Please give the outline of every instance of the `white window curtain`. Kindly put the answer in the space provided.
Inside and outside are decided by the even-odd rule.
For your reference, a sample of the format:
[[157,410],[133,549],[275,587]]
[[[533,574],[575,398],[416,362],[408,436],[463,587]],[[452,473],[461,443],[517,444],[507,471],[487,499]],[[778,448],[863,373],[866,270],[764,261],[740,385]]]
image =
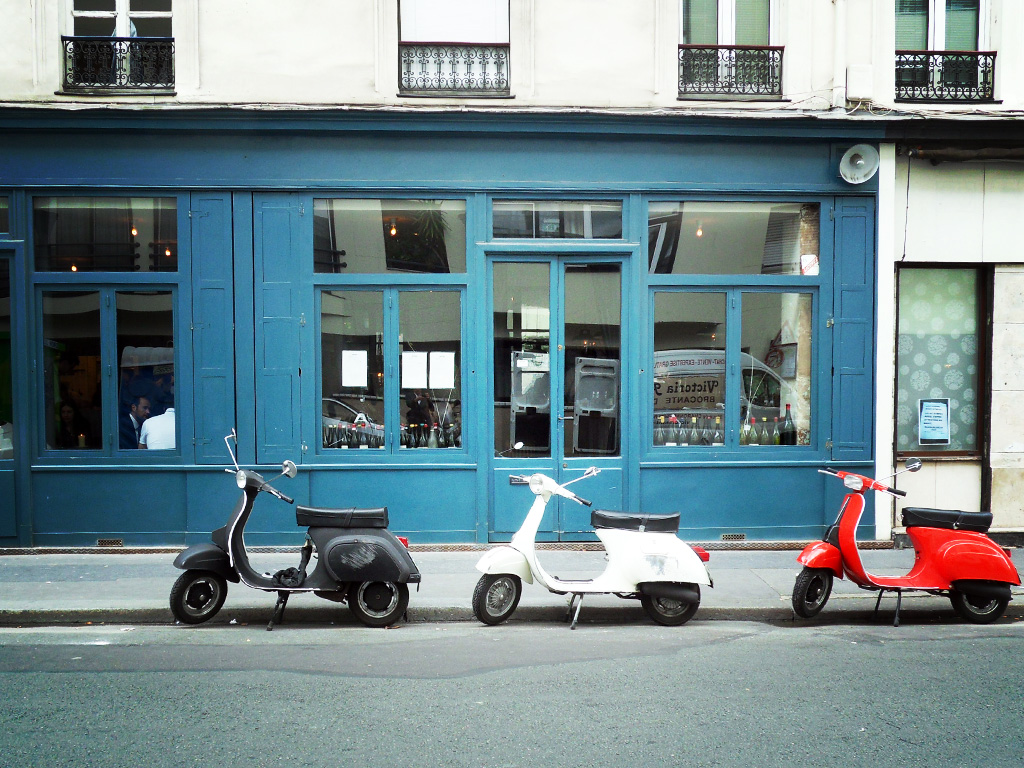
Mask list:
[[487,44],[509,44],[509,0],[400,0],[401,43],[432,42]]

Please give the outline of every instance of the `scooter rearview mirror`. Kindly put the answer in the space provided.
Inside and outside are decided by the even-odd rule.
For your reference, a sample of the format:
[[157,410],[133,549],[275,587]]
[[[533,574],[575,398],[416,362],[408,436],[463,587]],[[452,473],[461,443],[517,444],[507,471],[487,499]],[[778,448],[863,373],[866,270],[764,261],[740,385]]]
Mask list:
[[294,462],[290,460],[285,460],[282,464],[282,474],[290,478],[296,477],[297,473],[297,468]]
[[240,469],[239,468],[236,458],[234,449],[230,441],[234,441],[235,446],[237,446],[237,437],[236,430],[232,428],[231,432],[225,436],[224,441],[226,445],[228,452],[236,471]]
[[911,472],[915,472],[919,471],[922,467],[923,463],[921,459],[915,457],[907,459],[906,464],[906,470]]

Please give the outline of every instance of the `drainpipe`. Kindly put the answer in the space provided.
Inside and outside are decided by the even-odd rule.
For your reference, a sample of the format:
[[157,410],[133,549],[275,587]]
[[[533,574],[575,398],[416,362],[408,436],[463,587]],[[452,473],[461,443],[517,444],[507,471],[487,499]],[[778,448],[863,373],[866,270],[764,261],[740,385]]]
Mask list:
[[834,19],[834,42],[833,81],[831,105],[832,109],[845,109],[847,100],[846,78],[847,58],[847,0],[832,0],[835,8]]

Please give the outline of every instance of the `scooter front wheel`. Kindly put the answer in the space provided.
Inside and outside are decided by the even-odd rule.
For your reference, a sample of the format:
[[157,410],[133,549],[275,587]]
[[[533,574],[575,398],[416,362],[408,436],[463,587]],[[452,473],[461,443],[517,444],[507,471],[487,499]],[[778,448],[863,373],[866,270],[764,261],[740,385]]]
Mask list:
[[665,597],[641,594],[640,598],[642,606],[650,618],[657,623],[666,626],[679,626],[690,620],[695,614],[699,607],[700,599],[699,585],[694,584],[690,586],[697,591],[697,602],[688,603]]
[[348,591],[348,602],[350,609],[357,619],[366,626],[376,628],[390,626],[400,619],[407,609],[409,598],[408,585],[391,582],[363,582],[353,584]]
[[221,608],[226,598],[228,584],[224,578],[212,572],[199,570],[186,570],[175,582],[170,593],[170,607],[175,619],[184,624],[200,624],[212,618]]
[[957,590],[951,590],[949,596],[953,609],[962,619],[975,624],[988,624],[994,622],[1004,614],[1009,601],[1003,598],[983,597],[972,596]]
[[792,598],[793,609],[797,615],[803,618],[811,618],[817,615],[823,608],[829,599],[834,579],[832,571],[826,568],[816,568],[804,567],[795,582]]
[[472,602],[474,614],[482,622],[489,625],[497,625],[508,619],[518,606],[522,591],[522,583],[520,577],[512,574],[485,574],[478,582],[474,591]]

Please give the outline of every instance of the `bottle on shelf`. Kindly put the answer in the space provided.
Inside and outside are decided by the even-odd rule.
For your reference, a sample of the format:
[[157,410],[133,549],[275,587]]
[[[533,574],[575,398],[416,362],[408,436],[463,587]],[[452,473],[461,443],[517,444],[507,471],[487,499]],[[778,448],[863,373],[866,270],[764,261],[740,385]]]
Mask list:
[[673,413],[670,417],[669,444],[676,446],[686,444],[685,431],[680,421]]
[[772,420],[774,421],[773,428],[773,437],[772,442],[775,446],[780,444],[779,420],[777,416]]
[[438,426],[435,422],[430,429],[427,440],[427,448],[439,448]]
[[655,446],[666,445],[666,429],[664,416],[659,416],[654,426],[653,443]]
[[714,429],[711,440],[712,446],[724,446],[724,435],[721,426],[721,418],[716,415]]
[[750,422],[750,435],[748,443],[750,445],[758,445],[761,441],[757,427],[756,418],[751,417]]
[[739,439],[740,445],[749,445],[751,438],[751,428],[749,422],[742,420],[741,425]]
[[694,446],[700,445],[700,432],[697,425],[697,417],[691,417],[691,428],[688,435],[687,442],[689,445]]
[[760,437],[760,444],[765,445],[769,445],[773,444],[773,436],[767,421],[767,417],[762,417],[762,421]]
[[797,435],[795,423],[792,417],[790,404],[787,402],[785,414],[780,430],[780,445],[797,445]]

